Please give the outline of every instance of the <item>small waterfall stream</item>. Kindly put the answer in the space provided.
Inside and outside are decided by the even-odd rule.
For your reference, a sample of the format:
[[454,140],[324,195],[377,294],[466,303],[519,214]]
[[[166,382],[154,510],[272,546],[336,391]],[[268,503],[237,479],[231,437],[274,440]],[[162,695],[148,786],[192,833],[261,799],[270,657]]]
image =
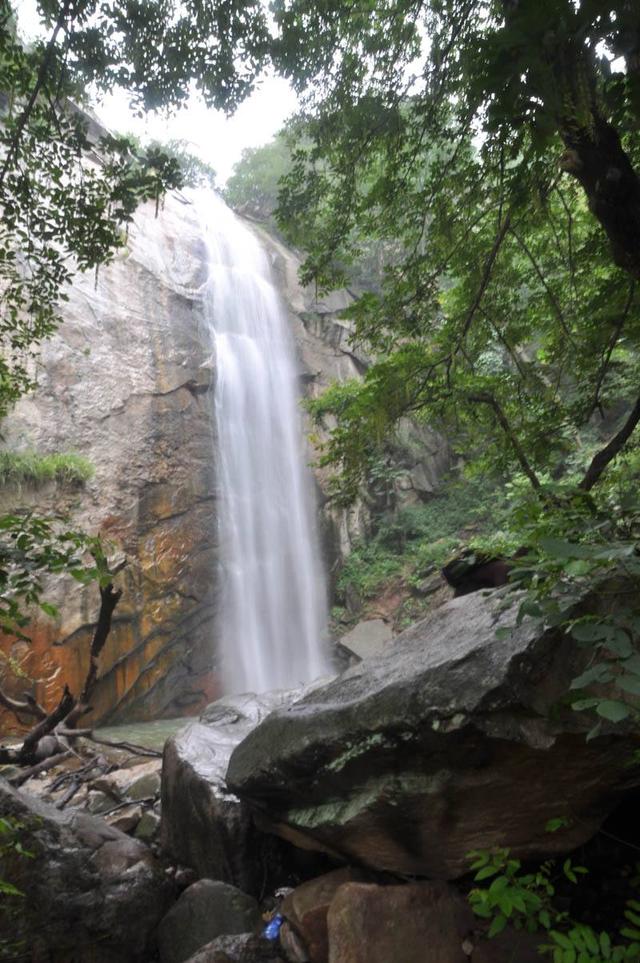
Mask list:
[[217,432],[216,464],[218,473],[221,587],[219,622],[223,683],[227,692],[264,691],[296,685],[320,676],[327,667],[323,648],[326,620],[325,588],[314,518],[314,504],[300,421],[295,350],[283,305],[273,284],[268,259],[257,238],[216,195],[203,193],[199,199],[208,253],[209,277],[205,292],[206,320],[214,346],[215,372],[214,413]]

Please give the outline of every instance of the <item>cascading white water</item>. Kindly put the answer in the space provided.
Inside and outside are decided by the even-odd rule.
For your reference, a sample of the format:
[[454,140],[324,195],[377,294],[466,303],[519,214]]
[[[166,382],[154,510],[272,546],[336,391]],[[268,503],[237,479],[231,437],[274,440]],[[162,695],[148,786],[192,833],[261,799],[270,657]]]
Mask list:
[[215,194],[204,194],[198,197],[207,245],[209,276],[205,291],[206,318],[214,345],[215,383],[216,464],[218,473],[221,574],[221,600],[219,622],[223,682],[228,692],[263,691],[291,686],[314,679],[327,670],[323,646],[326,620],[325,588],[315,527],[311,480],[306,466],[300,420],[295,353],[285,311],[272,282],[267,257],[256,237]]

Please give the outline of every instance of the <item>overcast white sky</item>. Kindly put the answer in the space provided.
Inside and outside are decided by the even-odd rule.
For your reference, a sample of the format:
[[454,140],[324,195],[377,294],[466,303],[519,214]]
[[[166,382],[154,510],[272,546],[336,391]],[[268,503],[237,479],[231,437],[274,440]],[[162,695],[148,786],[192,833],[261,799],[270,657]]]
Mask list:
[[222,112],[207,109],[202,103],[193,100],[189,106],[170,118],[149,114],[144,118],[135,117],[128,109],[126,93],[120,92],[109,96],[96,111],[108,128],[162,141],[176,138],[186,141],[193,152],[212,165],[217,172],[220,184],[226,180],[244,148],[259,146],[269,141],[296,108],[296,96],[283,78],[267,77],[255,92],[240,106],[232,117],[227,118]]
[[[241,105],[233,116],[228,118],[221,112],[207,109],[200,101],[192,100],[186,108],[170,118],[152,114],[140,119],[129,110],[127,94],[121,91],[110,96],[101,104],[96,106],[96,112],[105,125],[111,130],[165,142],[171,139],[184,140],[192,151],[213,166],[221,184],[226,180],[244,148],[259,146],[269,141],[296,108],[296,96],[283,78],[266,77],[256,91]],[[20,31],[27,38],[35,36],[38,30],[38,20],[35,0],[21,0],[17,4]]]

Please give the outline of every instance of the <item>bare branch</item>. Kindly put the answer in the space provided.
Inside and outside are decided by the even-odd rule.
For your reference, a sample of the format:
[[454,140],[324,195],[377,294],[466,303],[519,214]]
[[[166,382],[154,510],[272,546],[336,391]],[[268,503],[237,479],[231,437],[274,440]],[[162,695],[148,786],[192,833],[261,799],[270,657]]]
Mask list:
[[492,273],[495,262],[505,237],[510,228],[511,222],[511,213],[510,210],[502,220],[492,248],[486,260],[479,286],[473,301],[467,313],[461,334],[457,345],[460,346],[467,335],[491,278]]
[[80,729],[58,727],[55,734],[63,738],[85,738],[90,740],[98,745],[114,748],[123,749],[138,755],[146,755],[159,758],[162,758],[162,752],[157,750],[124,741],[112,741],[100,738],[94,734],[94,730],[90,728]]
[[513,449],[517,459],[523,471],[531,483],[532,487],[539,493],[541,492],[541,485],[539,480],[526,456],[525,452],[509,422],[499,402],[491,395],[485,392],[466,396],[471,401],[475,401],[490,406],[494,412],[497,420],[505,433]]
[[41,772],[47,771],[75,754],[70,750],[68,750],[49,757],[22,771],[9,779],[10,784],[16,788],[24,784],[31,777]]
[[40,739],[51,732],[69,713],[73,708],[75,704],[75,699],[66,685],[61,699],[57,707],[34,727],[27,735],[20,750],[20,758],[27,762],[32,756]]
[[617,434],[610,440],[606,446],[596,453],[578,487],[585,491],[590,491],[598,481],[610,462],[619,454],[640,421],[640,396],[639,396],[625,423]]
[[32,716],[40,720],[44,719],[47,715],[46,711],[42,708],[30,694],[25,694],[25,701],[21,701],[8,696],[0,687],[0,705],[12,712],[17,716],[20,722],[19,715],[27,715]]
[[71,0],[66,0],[60,11],[51,36],[47,44],[40,66],[34,87],[26,104],[17,120],[9,148],[0,172],[0,189],[2,188],[5,178],[16,158],[19,148],[22,135],[31,115],[38,96],[45,82],[47,74],[51,66],[58,36],[63,28],[68,17],[71,5]]

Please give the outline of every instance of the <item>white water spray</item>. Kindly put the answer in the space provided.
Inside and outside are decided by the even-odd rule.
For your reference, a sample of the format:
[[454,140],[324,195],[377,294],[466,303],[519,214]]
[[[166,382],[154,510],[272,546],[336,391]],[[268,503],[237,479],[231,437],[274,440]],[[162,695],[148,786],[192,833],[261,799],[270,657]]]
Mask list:
[[209,277],[205,292],[206,319],[214,346],[215,374],[214,410],[216,427],[221,571],[221,600],[219,620],[223,682],[227,692],[264,691],[297,685],[317,677],[327,670],[323,644],[326,621],[325,589],[315,528],[311,480],[306,465],[300,420],[295,352],[284,309],[272,282],[267,257],[256,237],[217,196],[207,194],[202,216],[208,252]]

